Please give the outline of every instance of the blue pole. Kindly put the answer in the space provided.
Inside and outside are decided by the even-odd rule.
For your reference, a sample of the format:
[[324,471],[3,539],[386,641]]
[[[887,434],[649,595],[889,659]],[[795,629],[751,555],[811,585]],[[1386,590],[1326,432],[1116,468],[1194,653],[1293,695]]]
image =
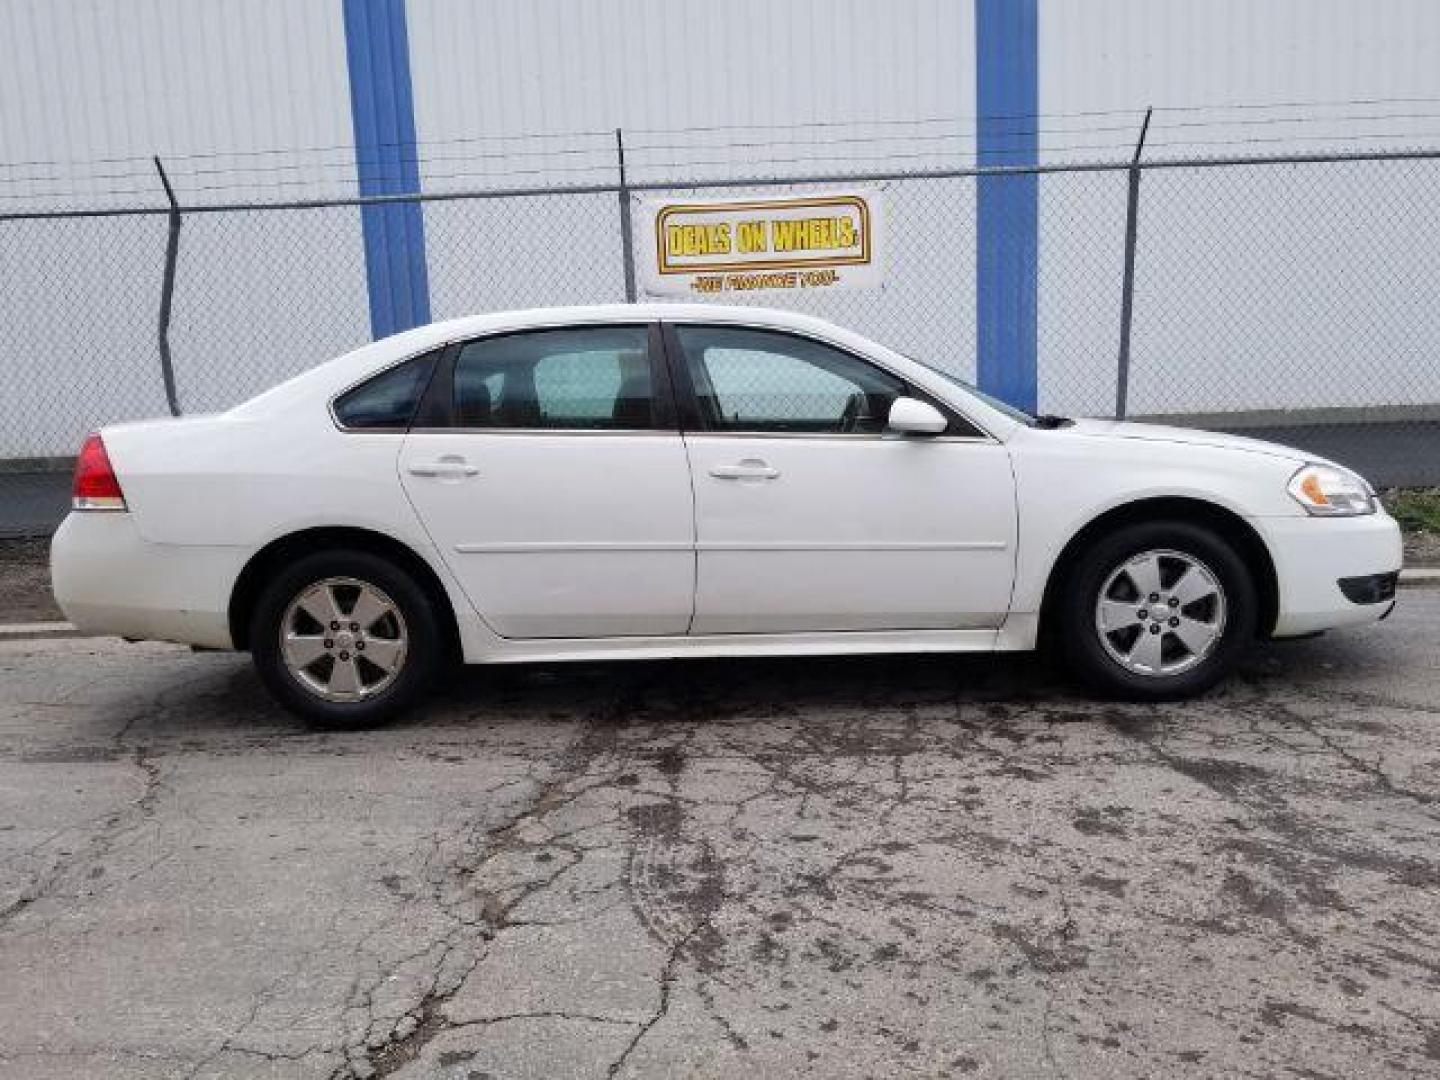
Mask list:
[[[405,0],[342,0],[358,182],[361,196],[419,194],[420,188]],[[431,321],[423,216],[419,202],[362,206],[361,213],[372,337],[379,338]]]
[[[983,176],[977,180],[977,381],[981,388],[1023,409],[1034,410],[1037,402],[1038,175]],[[977,96],[977,161],[982,166],[1035,164],[1038,160],[1038,0],[975,0]]]

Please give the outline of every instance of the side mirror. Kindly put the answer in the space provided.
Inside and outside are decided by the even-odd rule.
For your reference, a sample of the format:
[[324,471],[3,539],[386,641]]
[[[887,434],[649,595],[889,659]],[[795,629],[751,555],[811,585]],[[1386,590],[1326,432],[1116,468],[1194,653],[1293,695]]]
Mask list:
[[890,408],[887,423],[887,431],[897,433],[911,435],[935,435],[943,433],[949,424],[946,418],[938,409],[928,403],[914,398],[900,397],[894,400]]

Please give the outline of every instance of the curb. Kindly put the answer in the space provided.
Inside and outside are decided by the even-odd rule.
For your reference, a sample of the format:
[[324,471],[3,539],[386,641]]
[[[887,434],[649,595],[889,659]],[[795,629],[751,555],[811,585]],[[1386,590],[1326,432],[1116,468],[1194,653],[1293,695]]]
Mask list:
[[1401,571],[1399,581],[1400,586],[1416,586],[1423,587],[1440,585],[1440,569],[1434,568],[1415,568]]
[[40,622],[0,624],[0,641],[23,640],[45,638],[82,636],[73,624],[62,622]]
[[[88,636],[80,633],[74,625],[63,621],[0,624],[0,641]],[[1440,568],[1417,568],[1400,571],[1399,586],[1422,587],[1440,587]],[[110,636],[106,635],[87,635],[92,636]]]

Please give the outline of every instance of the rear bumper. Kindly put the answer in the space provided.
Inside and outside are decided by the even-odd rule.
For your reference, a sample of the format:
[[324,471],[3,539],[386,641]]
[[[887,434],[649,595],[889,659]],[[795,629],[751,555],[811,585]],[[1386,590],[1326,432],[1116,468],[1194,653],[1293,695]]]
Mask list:
[[1394,580],[1402,561],[1402,545],[1399,527],[1392,518],[1382,512],[1362,517],[1330,519],[1295,517],[1251,519],[1266,541],[1275,564],[1279,588],[1279,608],[1274,637],[1286,637],[1378,621],[1391,611],[1394,601]]
[[57,602],[69,621],[83,632],[132,638],[171,641],[223,649],[233,648],[227,619],[230,593],[245,560],[244,548],[155,544],[142,539],[129,512],[75,512],[63,521],[51,545],[52,585]]

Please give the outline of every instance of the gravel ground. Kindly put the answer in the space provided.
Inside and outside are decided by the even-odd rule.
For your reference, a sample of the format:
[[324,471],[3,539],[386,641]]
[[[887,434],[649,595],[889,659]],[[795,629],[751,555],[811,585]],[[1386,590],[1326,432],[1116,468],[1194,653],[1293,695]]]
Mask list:
[[1396,615],[1377,627],[1256,651],[1241,679],[1203,701],[1163,707],[1118,706],[1081,699],[1028,658],[916,658],[596,665],[474,672],[412,722],[372,733],[308,734],[271,707],[241,657],[89,639],[0,643],[0,1075],[38,1080],[180,1078],[813,1076],[1408,1077],[1440,1071],[1440,590],[1405,589]]
[[63,618],[51,595],[48,563],[49,539],[0,541],[0,624],[57,620]]

